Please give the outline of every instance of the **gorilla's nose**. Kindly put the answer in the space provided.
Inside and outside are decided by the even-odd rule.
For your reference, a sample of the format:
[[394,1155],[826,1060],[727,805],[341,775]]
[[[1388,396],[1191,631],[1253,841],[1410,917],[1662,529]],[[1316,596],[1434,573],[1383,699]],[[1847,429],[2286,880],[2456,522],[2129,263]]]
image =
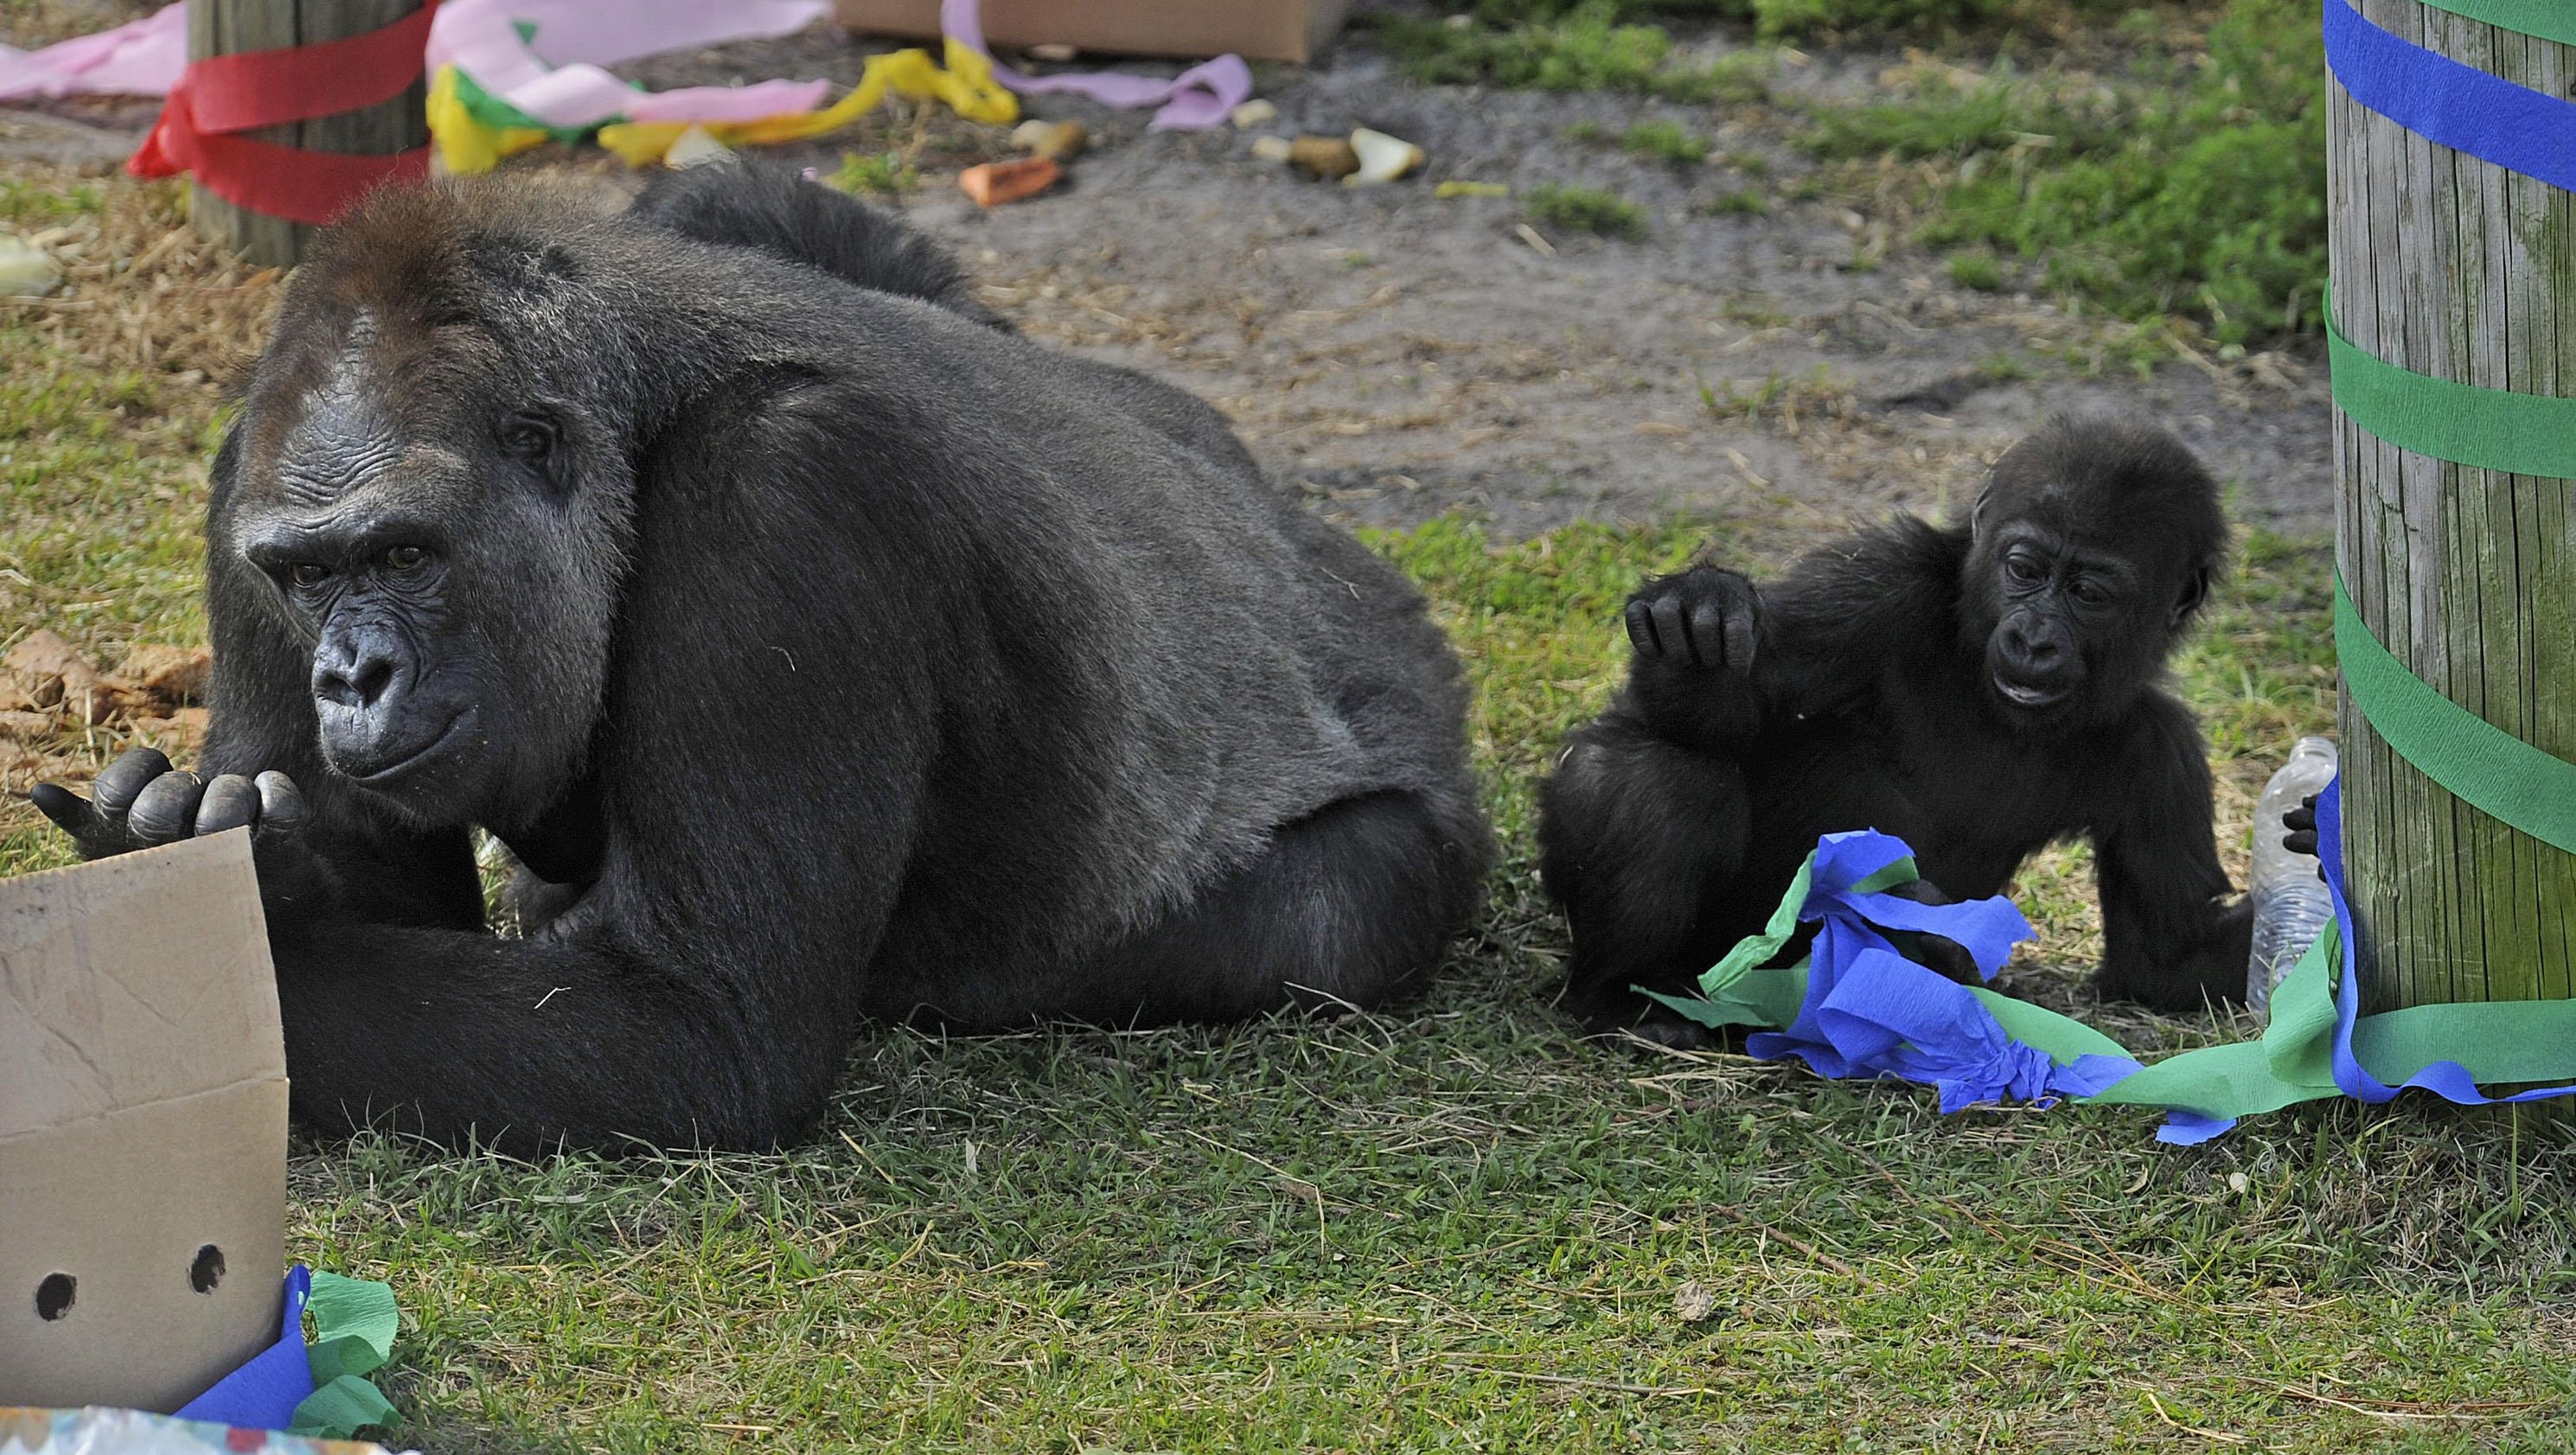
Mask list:
[[339,707],[362,710],[373,709],[394,685],[398,674],[397,665],[387,653],[370,652],[345,661],[329,663],[317,661],[313,690],[315,696],[322,701]]
[[2006,628],[2004,645],[2009,658],[2023,667],[2042,670],[2056,666],[2062,653],[2061,644],[2053,634],[2033,635],[2017,625]]

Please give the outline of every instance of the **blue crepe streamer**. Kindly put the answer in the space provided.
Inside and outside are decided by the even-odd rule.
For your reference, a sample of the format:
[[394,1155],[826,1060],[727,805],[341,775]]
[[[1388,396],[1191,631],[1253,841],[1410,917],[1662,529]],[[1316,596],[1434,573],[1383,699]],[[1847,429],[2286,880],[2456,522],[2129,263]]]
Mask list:
[[1983,978],[1992,979],[2018,942],[2034,933],[2014,904],[2000,896],[1969,903],[1932,906],[1884,893],[1857,893],[1854,886],[1911,853],[1903,841],[1870,830],[1827,835],[1820,840],[1802,920],[1822,921],[1811,950],[1806,997],[1795,1020],[1784,1031],[1755,1033],[1746,1040],[1747,1053],[1762,1060],[1794,1057],[1824,1076],[1894,1078],[1937,1087],[1944,1112],[2007,1098],[2044,1103],[2097,1091],[2138,1069],[2131,1060],[2089,1054],[2066,1066],[2009,1035],[1969,989],[1903,957],[1877,928],[1936,933],[1967,950]]
[[2349,95],[2363,106],[2432,141],[2506,169],[2576,192],[2576,104],[2505,80],[2411,43],[2371,23],[2345,0],[2324,0],[2324,41],[2330,69]]
[[[1933,933],[1960,943],[1990,980],[2017,942],[2033,935],[2027,921],[2006,898],[1934,907],[1856,886],[1911,853],[1902,841],[1871,831],[1829,835],[1820,840],[1800,920],[1820,923],[1811,952],[1805,998],[1787,1029],[1749,1035],[1745,1050],[1760,1059],[1796,1058],[1820,1075],[1840,1079],[1896,1079],[1936,1087],[1944,1114],[2005,1100],[2040,1105],[2099,1094],[2145,1068],[2126,1055],[2084,1054],[2061,1064],[2044,1049],[2013,1037],[1976,991],[1903,957],[1878,928]],[[2427,1090],[2459,1105],[2496,1105],[2576,1094],[2576,1086],[2544,1088],[2492,1099],[2479,1091],[2468,1068],[2455,1061],[2433,1062],[2393,1088],[2369,1074],[2353,1050],[2361,1000],[2353,920],[2341,872],[2343,839],[2338,781],[2321,794],[2317,810],[2320,852],[2342,946],[2331,1060],[2336,1088],[2363,1103],[2384,1104],[2406,1089]],[[2171,1107],[2157,1140],[2174,1145],[2197,1145],[2232,1129],[2236,1120]]]
[[308,1267],[298,1262],[286,1275],[280,1339],[177,1411],[176,1417],[257,1430],[286,1430],[292,1425],[297,1406],[314,1393],[315,1387],[302,1326],[303,1313],[310,1294],[312,1276]]
[[2427,1090],[2461,1106],[2478,1106],[2535,1101],[2576,1094],[2576,1085],[2533,1089],[2500,1098],[2481,1094],[2469,1069],[2455,1061],[2438,1061],[2425,1066],[2395,1088],[2378,1080],[2362,1066],[2352,1046],[2361,998],[2357,969],[2355,926],[2343,882],[2343,842],[2338,779],[2321,795],[2317,808],[2320,859],[2328,868],[2326,878],[2343,945],[2333,1056],[2334,1079],[2346,1095],[2374,1105],[2391,1101],[2403,1089]]

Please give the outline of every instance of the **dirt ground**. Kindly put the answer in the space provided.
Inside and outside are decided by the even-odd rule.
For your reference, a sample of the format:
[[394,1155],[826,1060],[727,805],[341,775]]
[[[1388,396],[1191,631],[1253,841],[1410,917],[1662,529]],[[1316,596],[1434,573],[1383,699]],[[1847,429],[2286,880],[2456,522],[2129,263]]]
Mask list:
[[[2294,533],[2321,532],[2331,519],[2328,408],[2323,366],[2303,353],[2167,362],[2145,380],[2125,364],[2093,362],[2126,328],[2026,295],[1963,290],[1866,197],[1784,198],[1815,166],[1789,144],[1799,99],[1861,94],[1906,57],[1887,51],[1789,57],[1765,102],[1686,106],[1632,97],[1422,87],[1398,78],[1360,29],[1317,68],[1260,67],[1278,134],[1370,125],[1421,144],[1431,160],[1417,178],[1366,190],[1314,182],[1253,157],[1248,133],[1148,133],[1144,115],[1037,97],[1030,114],[1085,120],[1095,139],[1067,186],[1036,200],[980,214],[952,185],[957,168],[1007,149],[1001,132],[928,117],[882,120],[783,159],[830,169],[844,150],[909,149],[923,181],[902,203],[913,219],[958,247],[998,305],[1038,338],[1165,375],[1220,404],[1274,475],[1347,522],[1404,523],[1463,507],[1512,536],[1583,518],[1625,521],[1684,514],[1720,519],[1753,541],[1802,535],[1897,507],[1935,509],[1971,490],[1983,464],[2051,410],[2139,412],[2171,425],[2230,481],[2240,517]],[[660,58],[626,69],[655,87],[785,76],[854,80],[869,49],[821,25],[796,37]],[[149,104],[89,102],[0,110],[0,157],[110,165],[150,121]],[[1514,198],[1436,199],[1433,185],[1447,179],[1602,187],[1645,205],[1651,233],[1638,244],[1529,228]],[[1586,121],[1612,132],[1656,116],[1676,120],[1754,166],[1644,162],[1567,132]],[[1714,215],[1714,200],[1749,185],[1772,199],[1764,215]],[[1741,44],[1741,35],[1715,28],[1682,37],[1701,60]]]

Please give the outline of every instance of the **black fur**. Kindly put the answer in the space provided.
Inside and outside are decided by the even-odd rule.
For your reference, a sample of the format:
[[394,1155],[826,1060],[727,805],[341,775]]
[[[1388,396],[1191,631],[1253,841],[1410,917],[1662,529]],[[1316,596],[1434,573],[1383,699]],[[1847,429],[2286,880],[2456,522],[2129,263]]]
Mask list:
[[[2114,423],[2055,420],[2004,456],[1967,522],[1941,528],[1908,516],[1814,552],[1769,586],[1708,566],[1647,583],[1627,608],[1635,654],[1629,682],[1606,714],[1574,735],[1542,797],[1542,875],[1572,923],[1568,1005],[1602,1028],[1636,1022],[1649,1005],[1630,986],[1679,991],[1766,918],[1822,833],[1873,827],[1909,841],[1927,880],[1955,899],[2001,893],[2025,856],[2053,840],[2086,836],[2096,847],[2106,949],[2097,980],[2104,994],[2176,1009],[2241,994],[2251,923],[2215,857],[2210,778],[2196,721],[2159,682],[2166,656],[2195,613],[2224,554],[2225,528],[2214,482],[2184,447],[2160,430]],[[1648,1016],[1651,1034],[1692,1040],[1681,1023]]]
[[748,159],[660,172],[631,204],[631,215],[700,241],[753,248],[827,272],[876,290],[921,299],[1008,333],[1016,329],[976,299],[971,280],[951,252],[886,212],[800,178],[784,168]]
[[[147,759],[110,769],[93,804],[49,786],[39,800],[95,856],[203,827],[254,821],[299,1117],[327,1127],[382,1113],[439,1138],[762,1146],[816,1118],[865,1017],[925,1018],[956,1027],[1238,1019],[1302,1001],[1374,1004],[1420,981],[1472,909],[1490,850],[1464,755],[1462,675],[1410,587],[1355,541],[1273,494],[1212,409],[1143,375],[1066,358],[960,317],[963,282],[929,244],[825,190],[715,171],[661,189],[638,216],[597,218],[535,184],[482,180],[379,195],[300,268],[242,417],[219,455],[208,535],[216,680],[205,789]],[[467,833],[482,825],[545,883],[525,939],[487,933]],[[716,236],[825,260],[849,285],[756,251],[683,236]]]

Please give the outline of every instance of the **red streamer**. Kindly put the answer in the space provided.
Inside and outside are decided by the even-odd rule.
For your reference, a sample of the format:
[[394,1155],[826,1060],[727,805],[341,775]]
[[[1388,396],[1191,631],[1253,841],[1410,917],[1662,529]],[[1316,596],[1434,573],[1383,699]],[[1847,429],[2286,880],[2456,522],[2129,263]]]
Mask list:
[[145,142],[126,164],[139,177],[166,177],[188,172],[207,190],[253,212],[312,225],[329,224],[375,185],[425,176],[431,149],[425,146],[394,155],[332,153],[259,141],[237,133],[360,109],[396,99],[421,75],[429,28],[439,0],[431,0],[392,25],[346,39],[199,59],[188,64]]

